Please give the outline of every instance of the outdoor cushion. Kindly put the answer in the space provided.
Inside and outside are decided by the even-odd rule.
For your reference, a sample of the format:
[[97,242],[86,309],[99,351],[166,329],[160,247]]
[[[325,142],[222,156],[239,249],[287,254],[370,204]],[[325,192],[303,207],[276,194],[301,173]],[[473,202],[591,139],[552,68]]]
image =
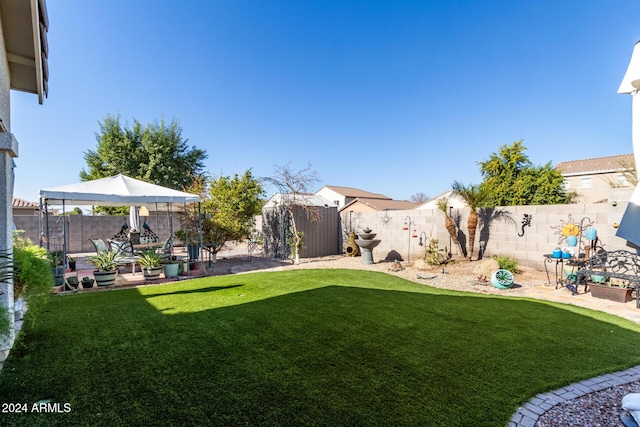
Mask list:
[[162,247],[157,250],[157,252],[162,254],[164,259],[165,258],[170,258],[172,254],[172,251],[173,237],[169,237],[164,243]]
[[123,241],[109,240],[110,250],[116,252],[119,257],[134,257],[133,247],[130,241]]
[[109,250],[107,246],[103,240],[101,239],[88,239],[91,241],[95,248],[96,252],[100,253],[102,252],[106,252]]

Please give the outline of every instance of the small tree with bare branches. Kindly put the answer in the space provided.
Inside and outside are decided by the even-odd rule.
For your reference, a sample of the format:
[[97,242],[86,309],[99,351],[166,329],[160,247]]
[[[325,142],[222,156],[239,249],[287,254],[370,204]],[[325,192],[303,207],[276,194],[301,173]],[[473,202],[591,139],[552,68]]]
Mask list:
[[305,168],[298,170],[294,170],[290,162],[282,166],[276,165],[274,175],[271,181],[279,187],[283,191],[281,203],[290,218],[290,228],[287,240],[291,248],[293,258],[295,263],[299,265],[299,255],[304,243],[304,234],[299,228],[293,211],[297,208],[301,208],[312,222],[319,221],[319,213],[317,208],[305,202],[305,197],[309,196],[309,189],[319,182],[317,174],[312,168],[310,164]]

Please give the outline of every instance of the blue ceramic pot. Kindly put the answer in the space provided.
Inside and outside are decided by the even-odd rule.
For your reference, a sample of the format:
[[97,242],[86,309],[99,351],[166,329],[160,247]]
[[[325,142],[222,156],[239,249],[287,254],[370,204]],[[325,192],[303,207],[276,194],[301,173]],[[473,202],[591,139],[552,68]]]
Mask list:
[[491,282],[493,286],[499,289],[508,289],[512,287],[514,283],[514,278],[511,272],[507,270],[501,269],[496,271],[492,275]]
[[585,231],[585,237],[590,241],[596,240],[597,236],[597,231],[596,229],[592,227],[588,227]]
[[577,236],[571,235],[569,236],[567,236],[566,239],[568,246],[574,247],[577,246],[577,242],[578,242]]
[[552,253],[552,257],[555,258],[561,258],[562,256],[562,251],[559,249],[554,249]]

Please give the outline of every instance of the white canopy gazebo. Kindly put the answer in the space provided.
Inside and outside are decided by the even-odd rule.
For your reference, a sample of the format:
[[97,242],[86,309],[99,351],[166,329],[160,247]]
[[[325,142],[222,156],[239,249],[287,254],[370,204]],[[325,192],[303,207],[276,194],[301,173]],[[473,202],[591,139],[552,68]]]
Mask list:
[[[41,212],[43,205],[61,205],[64,214],[66,204],[100,206],[142,206],[155,209],[157,213],[159,204],[166,204],[167,210],[172,211],[183,209],[187,203],[200,203],[200,196],[160,186],[119,174],[115,176],[58,187],[43,189],[39,192]],[[63,221],[63,253],[66,261],[66,221]],[[202,249],[202,234],[200,229],[200,249]],[[41,233],[43,232],[41,223]]]

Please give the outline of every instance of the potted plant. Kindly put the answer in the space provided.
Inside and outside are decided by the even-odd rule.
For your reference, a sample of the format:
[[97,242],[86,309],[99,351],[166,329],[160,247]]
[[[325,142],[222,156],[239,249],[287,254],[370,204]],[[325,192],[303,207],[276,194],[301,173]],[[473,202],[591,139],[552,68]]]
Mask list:
[[611,301],[625,303],[632,300],[632,296],[633,288],[628,286],[627,282],[623,280],[615,278],[608,278],[604,275],[592,274],[590,276],[592,283],[589,283],[589,289],[593,297],[611,300]]
[[162,268],[161,264],[162,260],[162,254],[157,252],[153,249],[149,248],[141,252],[138,258],[138,263],[141,265],[144,276],[147,281],[151,281],[158,280],[160,275],[162,272]]
[[76,267],[77,259],[76,257],[68,256],[67,255],[67,259],[69,268],[72,272],[76,271]]
[[491,282],[493,286],[499,289],[508,289],[512,287],[514,283],[514,278],[513,274],[509,271],[504,269],[499,269],[493,273],[491,278]]
[[93,274],[96,282],[98,286],[109,286],[115,283],[117,271],[117,253],[113,251],[108,251],[104,252],[100,252],[95,255],[90,256],[86,259],[98,269]]
[[94,284],[94,279],[90,277],[86,276],[82,278],[81,282],[84,289],[92,288]]
[[199,218],[199,214],[195,210],[187,209],[187,212],[181,212],[178,214],[181,225],[181,229],[175,232],[175,236],[186,246],[189,260],[193,261],[197,261],[199,257],[200,245],[200,234],[199,229],[201,222],[201,218]]
[[174,278],[179,276],[180,263],[174,255],[169,258],[163,260],[165,277],[168,278]]
[[69,276],[64,278],[65,284],[65,291],[76,291],[79,285],[79,281],[77,275],[72,275],[74,276]]
[[55,250],[47,253],[47,257],[52,272],[54,276],[54,286],[57,291],[61,291],[64,286],[64,274],[65,272],[63,252],[59,250]]

